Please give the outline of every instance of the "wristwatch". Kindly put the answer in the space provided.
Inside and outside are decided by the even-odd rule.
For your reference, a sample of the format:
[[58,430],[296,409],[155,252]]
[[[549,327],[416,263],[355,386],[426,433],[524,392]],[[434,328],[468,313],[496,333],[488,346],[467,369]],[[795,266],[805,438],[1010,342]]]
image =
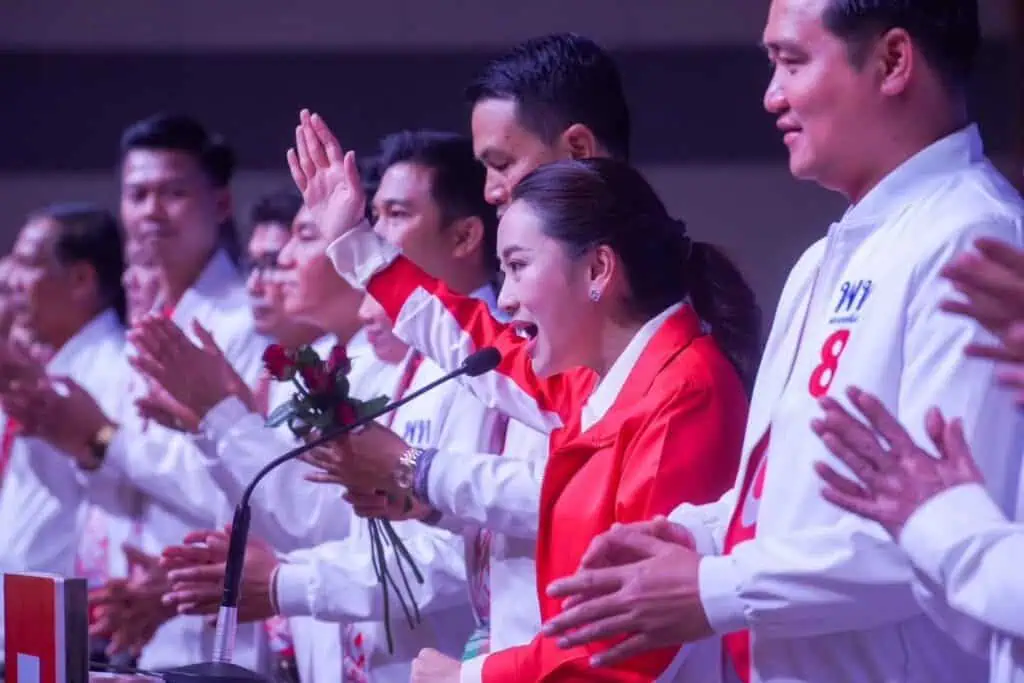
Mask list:
[[88,463],[83,464],[82,468],[90,471],[98,469],[103,463],[110,445],[116,435],[119,428],[117,424],[107,423],[100,428],[87,444],[88,446],[90,458]]
[[393,473],[393,477],[396,484],[400,489],[407,491],[411,490],[415,482],[417,463],[424,451],[424,449],[412,447],[408,447],[399,458],[398,463]]

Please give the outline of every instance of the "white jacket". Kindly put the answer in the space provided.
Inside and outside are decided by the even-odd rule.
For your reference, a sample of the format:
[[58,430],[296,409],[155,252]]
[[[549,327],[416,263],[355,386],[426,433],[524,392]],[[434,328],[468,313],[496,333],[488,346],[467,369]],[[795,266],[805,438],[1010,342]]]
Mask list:
[[[856,683],[962,683],[985,679],[984,662],[960,651],[923,613],[912,589],[913,569],[905,556],[878,525],[845,513],[825,502],[812,464],[820,459],[842,468],[808,426],[821,412],[809,389],[816,384],[842,402],[846,386],[855,385],[880,397],[920,445],[930,443],[924,433],[924,415],[932,405],[964,421],[966,435],[995,499],[1005,513],[1012,510],[1017,495],[1024,430],[1009,394],[995,387],[993,364],[964,357],[964,344],[989,338],[974,322],[939,312],[938,303],[954,292],[938,272],[954,256],[970,249],[975,238],[989,236],[1022,246],[1022,201],[1010,185],[985,159],[978,132],[973,125],[928,147],[888,176],[801,257],[785,285],[755,387],[737,485],[714,505],[678,507],[671,518],[693,531],[706,555],[700,566],[700,594],[709,621],[719,634],[750,628],[753,681]],[[756,521],[756,536],[721,556],[725,532],[736,509],[751,452],[770,428],[761,499],[751,495],[739,503],[742,519]]]
[[[19,437],[14,440],[10,463],[0,481],[0,572],[44,572],[73,577],[77,551],[88,511],[86,490],[73,458],[40,439]],[[113,310],[107,310],[88,323],[54,354],[46,366],[47,374],[69,376],[95,397],[105,411],[112,415],[121,415],[124,409],[124,388],[127,382],[128,367],[124,359],[124,329]],[[108,499],[113,512],[123,512],[127,498]],[[0,645],[3,641],[3,625],[0,621]],[[0,586],[0,612],[3,604],[2,586]]]
[[1018,509],[1015,523],[1010,521],[983,486],[971,484],[951,489],[929,500],[909,518],[898,540],[920,573],[919,596],[927,612],[964,647],[990,659],[991,664],[990,683],[1024,683],[1024,583],[1021,579],[1021,564],[1024,559],[1024,526],[1020,523],[1024,509]]

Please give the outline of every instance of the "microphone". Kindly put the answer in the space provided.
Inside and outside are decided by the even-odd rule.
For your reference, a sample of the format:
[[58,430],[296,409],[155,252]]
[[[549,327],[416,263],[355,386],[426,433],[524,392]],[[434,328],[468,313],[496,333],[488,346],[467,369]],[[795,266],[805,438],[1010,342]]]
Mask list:
[[231,662],[237,630],[237,609],[251,516],[250,499],[258,483],[279,466],[315,448],[346,434],[357,430],[384,415],[401,407],[437,387],[461,376],[477,377],[492,370],[501,362],[502,355],[495,347],[485,347],[468,356],[457,369],[441,377],[349,425],[338,426],[327,431],[319,437],[295,448],[270,461],[256,474],[244,490],[234,513],[226,560],[222,602],[218,614],[214,645],[213,661],[182,666],[162,672],[162,677],[169,683],[196,683],[200,681],[215,681],[219,683],[270,683],[268,678]]

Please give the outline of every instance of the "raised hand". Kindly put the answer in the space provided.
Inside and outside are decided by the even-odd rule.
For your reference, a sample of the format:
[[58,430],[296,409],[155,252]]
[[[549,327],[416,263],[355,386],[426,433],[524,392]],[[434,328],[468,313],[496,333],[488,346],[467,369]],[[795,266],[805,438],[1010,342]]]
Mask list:
[[359,224],[364,219],[366,199],[353,151],[344,151],[334,135],[320,116],[303,109],[300,114],[300,122],[296,129],[296,146],[287,151],[287,161],[293,180],[303,197],[304,205],[322,232],[333,240]]

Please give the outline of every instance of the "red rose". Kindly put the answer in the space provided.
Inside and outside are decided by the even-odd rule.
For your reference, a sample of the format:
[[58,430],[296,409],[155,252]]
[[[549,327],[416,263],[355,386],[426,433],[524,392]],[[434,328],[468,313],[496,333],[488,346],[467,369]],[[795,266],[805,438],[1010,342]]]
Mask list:
[[356,422],[358,418],[358,414],[352,404],[347,401],[343,401],[336,407],[335,417],[339,426],[343,426],[352,424]]
[[281,381],[285,381],[290,379],[294,376],[296,369],[296,365],[294,357],[289,351],[279,344],[271,344],[265,350],[263,354],[262,359],[265,369],[272,378]]
[[336,344],[331,351],[327,363],[327,372],[333,376],[339,371],[347,375],[351,368],[345,345],[341,344]]
[[331,377],[326,371],[323,365],[318,363],[314,365],[302,365],[299,370],[308,390],[314,394],[322,394],[331,389]]

